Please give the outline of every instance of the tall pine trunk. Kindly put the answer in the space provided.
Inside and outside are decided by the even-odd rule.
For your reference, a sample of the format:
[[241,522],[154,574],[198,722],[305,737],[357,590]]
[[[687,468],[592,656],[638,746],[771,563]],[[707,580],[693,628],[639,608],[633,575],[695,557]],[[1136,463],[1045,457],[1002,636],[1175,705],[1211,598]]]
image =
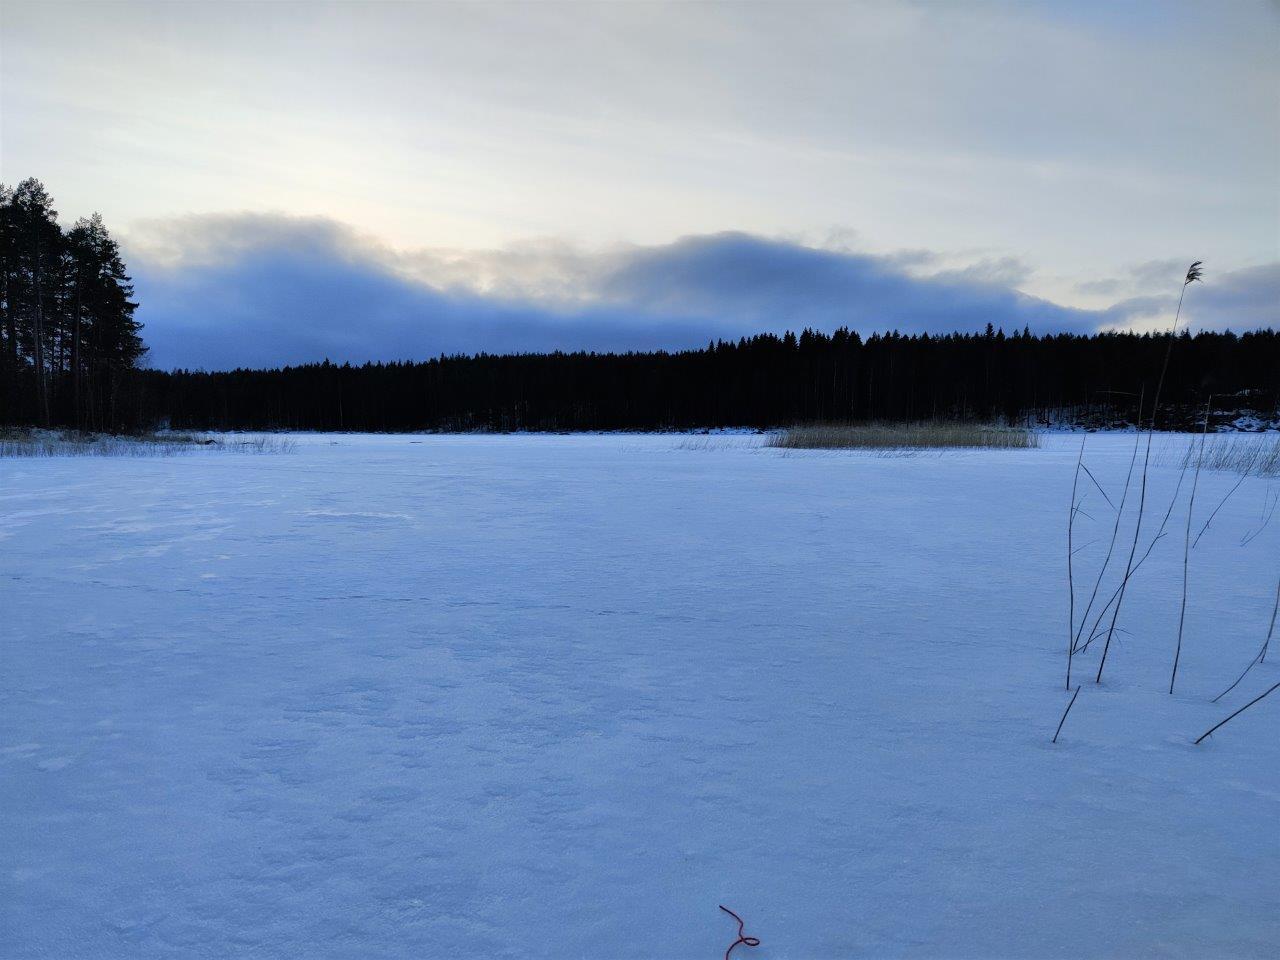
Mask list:
[[49,412],[44,353],[43,306],[43,273],[41,265],[42,255],[38,240],[35,245],[35,252],[33,276],[33,352],[35,368],[38,415],[41,426],[49,427]]
[[77,264],[76,277],[76,298],[71,357],[71,368],[73,407],[73,423],[77,430],[83,429],[81,395],[81,330],[82,304],[81,271]]

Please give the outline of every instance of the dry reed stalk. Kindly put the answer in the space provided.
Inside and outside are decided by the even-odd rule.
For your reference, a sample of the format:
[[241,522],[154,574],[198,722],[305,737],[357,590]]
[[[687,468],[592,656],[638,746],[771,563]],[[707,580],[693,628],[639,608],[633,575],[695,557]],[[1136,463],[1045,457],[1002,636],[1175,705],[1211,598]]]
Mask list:
[[1215,703],[1232,691],[1245,677],[1256,664],[1264,662],[1274,631],[1278,611],[1280,611],[1280,579],[1277,584],[1276,598],[1267,635],[1259,652],[1246,667],[1240,676],[1227,688],[1210,702]]
[[1185,621],[1185,613],[1188,593],[1190,536],[1195,499],[1203,457],[1204,445],[1208,430],[1208,425],[1212,396],[1209,397],[1206,406],[1200,446],[1200,454],[1197,458],[1196,467],[1189,499],[1184,541],[1183,576],[1178,633],[1169,689],[1169,695],[1173,694],[1180,657]]
[[1067,563],[1068,571],[1069,605],[1068,640],[1067,649],[1068,653],[1065,689],[1070,690],[1071,675],[1075,644],[1075,620],[1074,616],[1075,602],[1073,564],[1074,551],[1073,542],[1074,519],[1077,512],[1077,494],[1078,482],[1082,464],[1086,435],[1081,442],[1071,494],[1071,501],[1068,524]]
[[1061,718],[1051,742],[1056,744],[1059,735],[1067,717],[1077,698],[1082,687],[1078,685]]
[[1094,683],[1100,683],[1126,590],[1133,571],[1133,562],[1139,543],[1144,513],[1151,445],[1159,409],[1159,402],[1180,320],[1180,312],[1187,286],[1201,280],[1201,261],[1195,261],[1189,267],[1181,289],[1178,305],[1157,384],[1148,432],[1138,509],[1133,541],[1118,595]]
[[1196,745],[1200,744],[1203,740],[1209,736],[1228,722],[1249,708],[1269,695],[1280,687],[1280,682],[1278,682],[1257,697],[1234,712],[1207,731],[1194,741]]
[[[1076,653],[1082,649],[1079,644],[1080,637],[1110,563],[1113,554],[1126,501],[1128,496],[1140,438],[1140,431],[1135,436],[1135,444],[1119,506],[1116,510],[1116,516],[1107,553],[1097,576],[1091,595],[1081,619],[1081,630],[1076,633],[1075,640]],[[1144,398],[1140,392],[1139,399],[1138,418],[1140,422]]]

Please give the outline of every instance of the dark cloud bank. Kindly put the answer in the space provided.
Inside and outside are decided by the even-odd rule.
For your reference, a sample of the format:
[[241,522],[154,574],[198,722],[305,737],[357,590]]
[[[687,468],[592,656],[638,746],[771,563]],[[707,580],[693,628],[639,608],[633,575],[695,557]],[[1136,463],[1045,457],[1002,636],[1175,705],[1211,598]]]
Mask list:
[[[1104,311],[1074,309],[1022,294],[1010,286],[1009,265],[919,276],[901,258],[832,251],[734,233],[685,238],[668,245],[574,258],[567,278],[562,257],[553,264],[559,285],[576,289],[574,300],[545,296],[535,283],[499,286],[503,293],[483,293],[423,270],[419,259],[409,263],[328,221],[256,216],[191,219],[168,231],[168,257],[144,244],[130,251],[153,366],[216,369],[277,366],[329,359],[339,361],[421,359],[445,353],[682,348],[764,331],[847,326],[860,331],[944,332],[982,329],[988,322],[1008,330],[1086,332],[1171,310],[1170,298],[1134,298]],[[1195,325],[1246,329],[1274,325],[1280,296],[1280,264],[1229,273],[1196,292]],[[501,275],[501,253],[486,268]],[[523,251],[521,269],[528,276],[528,251]]]

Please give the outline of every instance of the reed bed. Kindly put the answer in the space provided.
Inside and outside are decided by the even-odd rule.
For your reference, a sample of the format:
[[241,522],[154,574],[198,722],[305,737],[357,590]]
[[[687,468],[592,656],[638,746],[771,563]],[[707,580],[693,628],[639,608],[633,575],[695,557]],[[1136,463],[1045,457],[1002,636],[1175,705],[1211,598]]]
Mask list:
[[1243,476],[1280,477],[1280,433],[1210,433],[1203,438],[1203,452],[1198,438],[1180,449],[1174,447],[1166,461],[1182,469],[1194,469],[1199,462],[1200,469],[1235,473]]
[[798,425],[771,435],[766,442],[767,446],[784,449],[855,449],[878,450],[971,449],[1026,449],[1039,447],[1039,435],[1028,429],[990,424],[954,421],[923,421],[907,423],[868,422],[864,423],[827,423]]
[[261,454],[291,452],[296,444],[290,439],[271,436],[237,436],[217,438],[191,434],[155,434],[128,436],[37,430],[0,431],[0,458],[97,457],[168,457],[203,449]]

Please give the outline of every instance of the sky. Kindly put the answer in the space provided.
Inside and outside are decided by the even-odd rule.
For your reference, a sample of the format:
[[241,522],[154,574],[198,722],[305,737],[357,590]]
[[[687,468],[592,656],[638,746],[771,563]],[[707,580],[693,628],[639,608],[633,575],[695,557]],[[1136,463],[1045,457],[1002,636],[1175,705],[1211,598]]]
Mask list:
[[1205,283],[1189,292],[1182,319],[1193,327],[1245,329],[1277,325],[1280,278],[1280,6],[1267,0],[1205,2],[898,2],[703,4],[595,3],[1,3],[0,14],[0,182],[40,177],[66,222],[99,210],[125,248],[154,365],[199,367],[420,358],[444,352],[681,347],[784,328],[932,331],[1028,326],[1036,331],[1167,327],[1188,262],[1205,260]]

